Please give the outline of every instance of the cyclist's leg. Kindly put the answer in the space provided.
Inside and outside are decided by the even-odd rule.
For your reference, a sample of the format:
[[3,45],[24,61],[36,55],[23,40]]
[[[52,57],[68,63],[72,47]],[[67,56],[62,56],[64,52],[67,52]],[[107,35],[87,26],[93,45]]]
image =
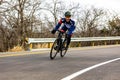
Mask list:
[[68,48],[70,44],[72,35],[73,34],[71,30],[68,29],[68,33],[66,34],[67,44],[66,48]]
[[67,34],[66,36],[67,42],[67,44],[66,48],[68,48],[71,41],[71,35]]

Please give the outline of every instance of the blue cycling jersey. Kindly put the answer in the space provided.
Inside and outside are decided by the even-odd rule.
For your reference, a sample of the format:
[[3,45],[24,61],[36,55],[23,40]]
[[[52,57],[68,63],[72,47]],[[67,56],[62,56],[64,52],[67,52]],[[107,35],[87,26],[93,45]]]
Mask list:
[[73,34],[74,31],[76,27],[75,25],[75,21],[74,21],[70,19],[69,23],[68,21],[67,23],[65,18],[62,18],[58,23],[55,28],[56,32],[58,30],[62,23],[63,25],[61,29],[65,31],[68,30],[68,34],[70,35]]

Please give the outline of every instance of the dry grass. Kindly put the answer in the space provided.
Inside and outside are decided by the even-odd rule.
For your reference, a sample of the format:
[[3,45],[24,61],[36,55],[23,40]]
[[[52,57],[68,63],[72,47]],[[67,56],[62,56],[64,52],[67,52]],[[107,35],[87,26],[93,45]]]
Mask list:
[[20,46],[16,46],[13,48],[8,50],[8,52],[15,52],[24,51],[24,49]]

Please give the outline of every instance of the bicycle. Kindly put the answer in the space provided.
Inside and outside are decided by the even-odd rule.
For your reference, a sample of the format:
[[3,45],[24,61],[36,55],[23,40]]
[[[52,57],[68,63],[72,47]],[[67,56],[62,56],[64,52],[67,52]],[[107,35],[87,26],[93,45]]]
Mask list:
[[[64,57],[68,49],[67,47],[67,41],[66,34],[65,32],[65,36],[64,41],[62,37],[64,33],[59,30],[57,31],[59,32],[57,38],[54,42],[51,49],[50,54],[50,58],[51,60],[55,59],[56,55],[60,52],[60,56],[63,57]],[[65,49],[66,47],[67,49]]]

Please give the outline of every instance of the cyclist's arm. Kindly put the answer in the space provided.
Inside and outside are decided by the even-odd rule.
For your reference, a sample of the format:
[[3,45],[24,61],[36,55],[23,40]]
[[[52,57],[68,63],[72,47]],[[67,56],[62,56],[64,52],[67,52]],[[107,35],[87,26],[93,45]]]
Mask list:
[[61,19],[56,26],[55,29],[57,31],[63,22],[62,23],[62,19]]
[[76,27],[74,26],[70,28],[68,34],[69,35],[71,35],[72,36]]
[[72,36],[76,28],[75,23],[74,21],[73,24],[69,30],[68,34]]

